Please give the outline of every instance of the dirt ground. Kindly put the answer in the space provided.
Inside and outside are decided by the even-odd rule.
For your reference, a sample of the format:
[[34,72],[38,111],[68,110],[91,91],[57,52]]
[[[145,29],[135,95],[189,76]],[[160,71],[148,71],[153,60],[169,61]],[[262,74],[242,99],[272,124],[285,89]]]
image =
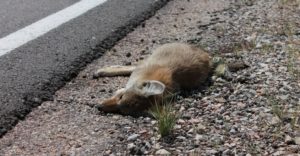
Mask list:
[[[300,82],[299,78],[300,60],[300,2],[296,0],[246,0],[242,1],[226,0],[175,0],[170,2],[153,17],[143,23],[108,51],[100,58],[89,65],[73,80],[55,94],[54,101],[45,102],[30,113],[25,120],[18,123],[15,128],[6,134],[0,141],[0,155],[131,155],[154,155],[162,153],[176,155],[287,155],[297,155],[300,151],[299,113],[300,109]],[[203,48],[212,55],[222,56],[230,61],[242,60],[248,64],[249,68],[233,72],[230,80],[222,78],[213,77],[213,84],[205,90],[192,92],[180,95],[174,106],[182,115],[176,124],[172,135],[166,138],[161,138],[158,134],[155,120],[145,116],[138,117],[124,116],[116,114],[104,114],[93,107],[97,101],[109,97],[119,88],[124,87],[129,77],[118,77],[93,79],[93,74],[98,68],[111,65],[129,65],[134,64],[150,55],[152,49],[162,44],[170,42],[187,42]]]

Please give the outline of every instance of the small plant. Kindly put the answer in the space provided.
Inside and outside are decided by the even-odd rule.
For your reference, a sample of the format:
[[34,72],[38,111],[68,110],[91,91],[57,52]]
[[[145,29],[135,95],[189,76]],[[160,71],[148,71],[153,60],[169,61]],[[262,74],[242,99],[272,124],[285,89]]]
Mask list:
[[271,96],[270,97],[269,95],[268,100],[270,103],[272,107],[272,109],[271,109],[273,114],[277,116],[280,120],[283,120],[284,116],[284,111],[281,107],[279,102],[275,97]]
[[262,45],[261,49],[263,53],[267,53],[275,51],[275,49],[273,45],[271,44],[262,44]]
[[300,75],[299,64],[300,60],[298,60],[300,57],[300,51],[295,47],[291,45],[288,45],[287,49],[288,53],[288,62],[287,67],[289,72],[294,78],[299,79]]
[[298,7],[300,5],[300,1],[298,0],[279,0],[279,4],[281,7],[286,6],[293,6]]
[[164,98],[164,99],[161,104],[155,103],[155,105],[149,111],[152,116],[157,120],[158,124],[158,130],[161,136],[163,137],[169,135],[174,127],[178,118],[179,118],[179,115],[171,104],[174,100],[174,96],[170,97],[172,98]]

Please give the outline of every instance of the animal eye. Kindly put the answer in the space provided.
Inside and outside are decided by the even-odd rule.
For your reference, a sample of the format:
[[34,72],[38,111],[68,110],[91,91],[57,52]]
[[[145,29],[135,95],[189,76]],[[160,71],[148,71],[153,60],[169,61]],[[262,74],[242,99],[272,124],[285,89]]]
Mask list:
[[122,95],[118,98],[121,99],[122,99],[123,95]]

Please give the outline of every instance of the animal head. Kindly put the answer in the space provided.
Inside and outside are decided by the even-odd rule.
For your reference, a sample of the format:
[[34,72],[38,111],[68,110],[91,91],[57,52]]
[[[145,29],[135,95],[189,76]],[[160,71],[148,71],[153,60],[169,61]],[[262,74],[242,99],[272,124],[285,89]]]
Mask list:
[[155,97],[162,95],[166,88],[164,84],[158,81],[154,80],[149,80],[141,83],[137,83],[127,88],[123,88],[116,91],[115,95],[108,99],[104,100],[101,104],[97,106],[99,110],[101,110],[105,112],[109,112],[127,114],[139,113],[139,111],[142,111],[150,107],[153,103],[155,99]]

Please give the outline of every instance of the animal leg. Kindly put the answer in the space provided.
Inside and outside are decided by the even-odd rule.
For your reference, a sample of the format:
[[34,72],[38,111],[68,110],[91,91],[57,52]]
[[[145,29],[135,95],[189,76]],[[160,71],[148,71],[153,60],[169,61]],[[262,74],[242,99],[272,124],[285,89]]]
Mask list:
[[99,69],[95,72],[93,76],[94,78],[105,77],[123,76],[129,76],[133,71],[136,67],[137,66],[120,66],[116,65],[118,66],[114,66],[104,67]]

